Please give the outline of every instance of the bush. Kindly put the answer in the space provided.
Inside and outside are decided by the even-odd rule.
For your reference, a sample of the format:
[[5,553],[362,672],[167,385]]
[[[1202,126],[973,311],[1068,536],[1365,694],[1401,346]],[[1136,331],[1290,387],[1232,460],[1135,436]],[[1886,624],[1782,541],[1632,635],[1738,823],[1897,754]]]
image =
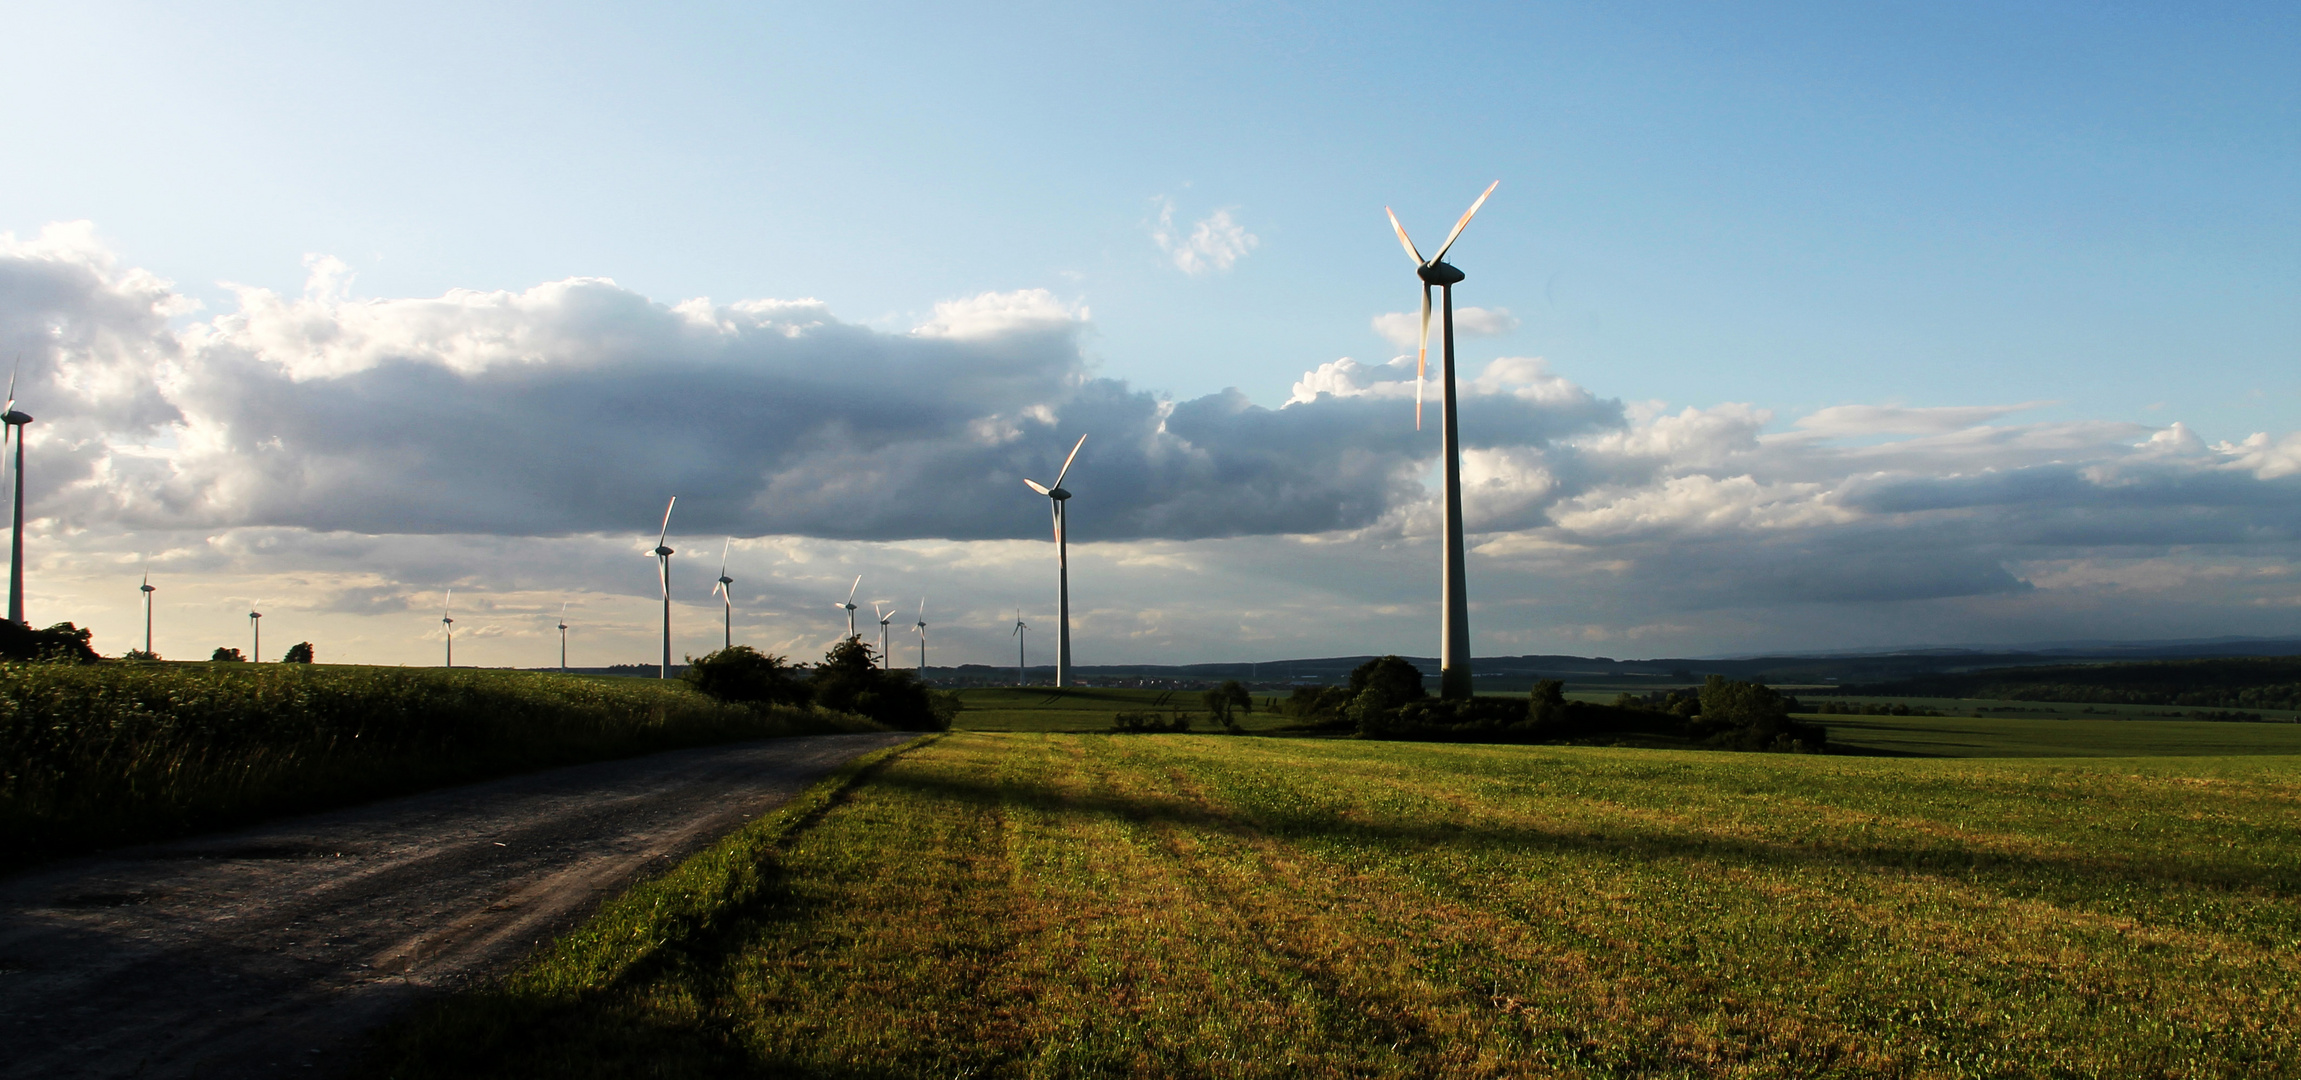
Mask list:
[[733,646],[699,658],[687,656],[687,666],[680,679],[695,689],[718,700],[756,705],[799,705],[809,701],[809,688],[800,678],[800,672],[779,655],[762,654],[748,646]]
[[837,643],[810,675],[807,684],[813,702],[820,707],[859,714],[895,730],[946,731],[962,707],[956,695],[932,690],[919,682],[911,672],[883,670],[870,647],[855,636]]
[[1360,665],[1351,672],[1349,683],[1353,696],[1343,714],[1355,725],[1362,736],[1380,738],[1393,725],[1399,710],[1408,703],[1423,701],[1428,697],[1421,672],[1410,663],[1395,655],[1386,655]]
[[246,657],[236,647],[217,647],[210,658],[210,662],[246,662]]
[[62,622],[41,630],[0,618],[0,659],[20,661],[71,662],[93,662],[100,659],[90,644],[92,631],[76,627],[72,622]]
[[1191,723],[1187,716],[1178,712],[1169,719],[1162,722],[1156,712],[1122,712],[1114,715],[1110,731],[1114,733],[1133,734],[1168,733],[1181,733],[1189,731]]
[[1748,751],[1815,752],[1824,748],[1827,738],[1827,728],[1793,721],[1788,714],[1797,703],[1760,683],[1734,681],[1712,674],[1700,691],[1700,714],[1686,725],[1688,735],[1716,748]]
[[310,664],[314,662],[314,654],[313,645],[307,641],[291,646],[282,657],[282,663],[297,664]]

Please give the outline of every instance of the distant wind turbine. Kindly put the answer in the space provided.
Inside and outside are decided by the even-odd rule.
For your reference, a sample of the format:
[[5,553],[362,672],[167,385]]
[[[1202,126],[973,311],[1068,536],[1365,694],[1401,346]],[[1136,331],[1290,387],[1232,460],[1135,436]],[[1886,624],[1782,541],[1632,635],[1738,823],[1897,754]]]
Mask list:
[[671,661],[671,605],[668,581],[668,567],[670,558],[675,552],[667,546],[668,524],[677,499],[674,494],[667,504],[658,544],[653,551],[659,562],[659,578],[662,593],[663,617],[662,657],[659,678],[668,680]]
[[260,620],[263,616],[258,609],[260,602],[252,599],[249,615],[253,635],[251,662],[262,662],[262,651],[260,645]]
[[1027,641],[1026,632],[1028,628],[1018,607],[1016,620],[1012,634],[1018,642],[1018,686],[1027,685],[1027,658],[1026,647]]
[[443,622],[445,645],[445,667],[452,669],[452,630],[454,622],[451,616],[452,608],[452,588],[447,591],[443,606]]
[[1425,260],[1393,213],[1385,207],[1396,236],[1417,267],[1416,273],[1423,283],[1417,373],[1417,430],[1421,424],[1422,388],[1426,364],[1432,286],[1440,288],[1443,300],[1442,400],[1441,404],[1444,490],[1444,542],[1442,550],[1442,599],[1441,698],[1469,698],[1472,694],[1459,449],[1454,338],[1451,291],[1466,275],[1442,259],[1498,184],[1498,179],[1485,190],[1462,216],[1435,255]]
[[5,460],[6,438],[13,437],[15,444],[14,468],[13,519],[8,619],[20,625],[28,625],[24,612],[23,582],[24,464],[24,429],[34,418],[15,409],[17,372],[20,368],[20,355],[17,361],[17,369],[12,374],[5,406],[0,408],[0,422],[6,426],[0,429],[0,460]]
[[157,589],[149,583],[148,557],[140,590],[143,594],[144,604],[146,608],[146,640],[144,650],[148,658],[153,654],[153,594]]
[[732,540],[730,536],[723,546],[722,568],[717,578],[714,591],[723,598],[723,613],[725,638],[724,647],[732,649],[731,621],[731,586],[734,580],[726,574],[728,556]]
[[559,632],[561,649],[560,670],[564,675],[568,671],[567,634],[569,627],[565,620],[565,615],[567,603],[563,601],[563,607],[557,623],[557,628]]
[[[877,615],[880,632],[880,654],[883,670],[889,670],[889,623],[899,610],[892,602],[886,602],[886,613]],[[882,602],[874,601],[875,615]]]
[[1083,434],[1066,459],[1053,484],[1045,487],[1027,478],[1023,481],[1033,490],[1050,498],[1055,542],[1058,549],[1058,632],[1055,686],[1059,688],[1067,684],[1071,657],[1068,618],[1067,545],[1067,503],[1072,494],[1060,486],[1087,437]]
[[927,624],[924,618],[924,609],[926,605],[926,599],[923,595],[915,628],[920,638],[920,651],[919,674],[923,681],[925,675],[927,652]]
[[854,596],[859,587],[861,575],[858,575],[851,587],[849,596],[844,603],[834,602],[834,608],[845,610],[848,627],[847,639],[853,639],[858,636],[856,628],[854,612],[858,609],[854,603]]

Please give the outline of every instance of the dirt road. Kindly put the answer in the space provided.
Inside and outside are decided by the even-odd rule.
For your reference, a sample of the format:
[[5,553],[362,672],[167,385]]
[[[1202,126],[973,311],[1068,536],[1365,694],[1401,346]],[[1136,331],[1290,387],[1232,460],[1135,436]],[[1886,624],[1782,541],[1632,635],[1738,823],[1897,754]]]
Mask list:
[[605,896],[788,799],[853,756],[912,737],[901,733],[809,737],[690,750],[568,768],[414,796],[222,835],[119,851],[0,879],[0,1077],[239,1077],[327,1075],[346,1063],[360,1036],[421,997],[500,969],[583,917]]

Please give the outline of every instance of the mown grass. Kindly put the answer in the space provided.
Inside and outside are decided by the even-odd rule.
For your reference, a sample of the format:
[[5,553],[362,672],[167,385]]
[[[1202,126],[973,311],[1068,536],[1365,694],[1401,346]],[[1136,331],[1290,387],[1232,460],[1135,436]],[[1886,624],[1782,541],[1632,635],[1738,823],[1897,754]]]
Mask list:
[[0,664],[0,866],[70,850],[164,837],[285,812],[303,811],[528,769],[736,739],[875,727],[857,718],[806,710],[760,710],[718,702],[679,684],[637,679],[586,679],[522,672],[269,664]]
[[2050,757],[2273,754],[2301,756],[2301,724],[2164,720],[1853,716],[1827,715],[1805,718],[1829,728],[1831,746],[1835,752],[1944,757]]
[[392,1041],[372,1071],[393,1076],[1610,1076],[2290,1076],[2301,1070],[2301,789],[2294,758],[1934,760],[1251,739],[955,733],[884,761],[861,782],[740,835],[631,897],[505,984],[451,1000]]
[[[953,721],[958,730],[1014,732],[1106,732],[1120,712],[1154,712],[1164,715],[1182,714],[1200,731],[1219,730],[1202,703],[1200,692],[1088,687],[1025,687],[957,690],[965,708]],[[1234,713],[1234,719],[1246,731],[1266,731],[1296,722],[1279,709],[1279,697],[1257,693],[1253,712]]]

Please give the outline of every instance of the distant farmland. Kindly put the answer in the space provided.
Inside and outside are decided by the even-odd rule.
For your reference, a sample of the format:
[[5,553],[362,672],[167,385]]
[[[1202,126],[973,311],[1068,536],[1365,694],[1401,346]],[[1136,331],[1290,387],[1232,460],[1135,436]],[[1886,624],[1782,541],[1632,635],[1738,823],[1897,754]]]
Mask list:
[[[2301,1072],[2301,781],[2295,756],[1928,760],[1165,735],[955,734],[931,739],[630,894],[504,987],[455,999],[401,1034],[375,1069],[395,1076],[1074,1075],[1362,1076],[1671,1075],[1806,1076],[2290,1076]],[[2196,725],[2259,733],[2268,725]]]

